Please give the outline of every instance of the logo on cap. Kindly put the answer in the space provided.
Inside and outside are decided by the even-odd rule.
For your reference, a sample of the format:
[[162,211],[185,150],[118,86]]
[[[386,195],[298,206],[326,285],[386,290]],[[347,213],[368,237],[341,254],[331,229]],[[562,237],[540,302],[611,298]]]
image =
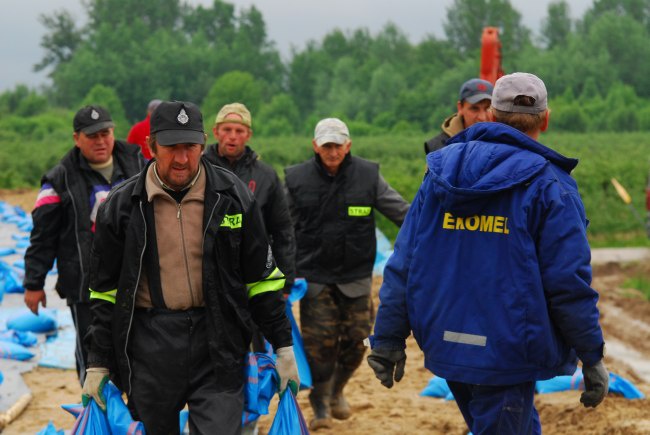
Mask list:
[[188,123],[189,122],[189,118],[184,108],[181,108],[181,109],[177,117],[178,122],[182,125],[184,125]]
[[94,121],[95,120],[99,119],[100,116],[98,112],[94,109],[91,112],[91,117]]

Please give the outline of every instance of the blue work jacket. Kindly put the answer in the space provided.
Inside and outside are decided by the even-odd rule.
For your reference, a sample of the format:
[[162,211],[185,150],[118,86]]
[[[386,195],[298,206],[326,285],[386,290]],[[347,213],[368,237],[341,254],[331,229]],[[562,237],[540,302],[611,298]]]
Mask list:
[[437,375],[452,381],[491,385],[507,385],[574,373],[578,357],[590,365],[602,358],[603,339],[597,306],[598,294],[591,286],[590,248],[586,236],[587,220],[576,182],[569,174],[578,161],[563,156],[511,127],[498,123],[479,123],[451,138],[446,147],[427,156],[428,170],[397,238],[394,253],[386,264],[373,341],[373,348],[400,349],[411,331],[425,355],[425,366]]

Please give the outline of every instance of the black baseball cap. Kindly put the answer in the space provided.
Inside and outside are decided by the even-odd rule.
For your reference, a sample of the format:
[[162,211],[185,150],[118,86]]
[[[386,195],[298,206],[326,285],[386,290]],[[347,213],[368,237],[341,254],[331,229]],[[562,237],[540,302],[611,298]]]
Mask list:
[[82,132],[88,135],[108,128],[112,128],[115,126],[109,113],[105,108],[97,105],[89,105],[78,110],[73,120],[73,127],[75,132]]
[[466,101],[471,104],[473,104],[486,99],[491,100],[494,87],[489,81],[476,78],[475,79],[471,79],[465,82],[461,87],[459,95],[459,101]]
[[150,123],[150,133],[155,135],[157,143],[162,146],[172,146],[178,144],[190,143],[195,144],[205,144],[205,136],[201,111],[194,103],[178,101],[163,101],[158,106],[151,114]]

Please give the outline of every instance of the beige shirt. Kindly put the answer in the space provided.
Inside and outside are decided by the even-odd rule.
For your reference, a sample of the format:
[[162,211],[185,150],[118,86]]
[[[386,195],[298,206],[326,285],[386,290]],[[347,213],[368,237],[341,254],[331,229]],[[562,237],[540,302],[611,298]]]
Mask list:
[[[205,168],[201,167],[201,171],[197,180],[184,197],[180,203],[176,202],[162,187],[154,172],[155,165],[150,165],[146,177],[146,189],[149,203],[153,203],[162,293],[167,309],[182,310],[205,306],[202,285],[202,258],[204,194],[206,185]],[[152,307],[150,292],[146,273],[143,273],[136,296],[136,307]]]

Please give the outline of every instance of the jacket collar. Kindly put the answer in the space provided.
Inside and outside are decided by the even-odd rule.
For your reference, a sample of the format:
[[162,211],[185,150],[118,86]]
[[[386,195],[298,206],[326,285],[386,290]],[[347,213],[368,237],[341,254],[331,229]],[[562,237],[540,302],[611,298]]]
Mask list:
[[[207,191],[220,192],[229,190],[234,184],[233,180],[234,174],[217,167],[212,164],[202,155],[200,162],[205,170],[206,182],[206,196],[208,193]],[[132,194],[133,200],[138,200],[141,198],[147,199],[146,184],[147,172],[155,160],[156,159],[151,159],[139,175]]]

